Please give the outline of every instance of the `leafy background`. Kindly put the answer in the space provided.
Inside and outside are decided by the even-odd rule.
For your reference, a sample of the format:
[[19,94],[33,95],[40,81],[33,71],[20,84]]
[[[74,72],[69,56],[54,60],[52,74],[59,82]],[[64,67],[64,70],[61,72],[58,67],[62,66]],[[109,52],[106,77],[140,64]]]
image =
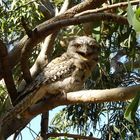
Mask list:
[[[102,89],[134,85],[139,83],[140,79],[139,67],[135,67],[135,62],[139,62],[140,48],[138,40],[139,40],[140,22],[140,9],[136,7],[132,7],[129,2],[128,8],[121,8],[113,9],[113,13],[117,15],[128,16],[129,26],[125,25],[118,25],[117,23],[113,23],[105,21],[101,22],[99,21],[92,23],[92,36],[95,37],[101,46],[100,59],[96,70],[86,82],[85,85],[85,89]],[[56,115],[52,120],[49,128],[49,132],[60,132],[67,133],[70,131],[76,132],[82,135],[89,135],[91,136],[95,134],[102,137],[104,139],[108,139],[111,134],[111,138],[126,139],[133,139],[140,138],[140,119],[140,115],[138,105],[139,99],[138,101],[136,97],[130,105],[131,101],[125,102],[116,102],[92,104],[84,104],[70,105],[65,107],[60,111]],[[31,30],[37,25],[41,23],[47,19],[43,14],[40,9],[41,2],[36,0],[29,1],[27,0],[8,0],[4,1],[0,0],[0,36],[6,44],[9,51],[13,48],[13,46],[26,34],[21,24],[21,16],[25,19]],[[55,57],[60,55],[66,50],[66,46],[62,47],[61,41],[65,42],[71,37],[77,35],[84,35],[84,28],[82,24],[81,25],[71,26],[67,28],[62,29],[59,33],[54,45],[54,50],[52,56]],[[8,97],[5,93],[5,89],[4,84],[1,84],[0,89],[0,114],[4,113],[7,109],[10,103]],[[13,70],[15,82],[18,84],[20,81],[20,67],[16,66],[14,70]],[[30,60],[32,65],[35,60],[40,48],[38,45],[33,52]],[[61,8],[63,1],[61,0],[52,1],[54,7]],[[109,4],[121,2],[120,0],[108,0]],[[80,0],[74,1],[79,4]],[[125,119],[124,116],[124,111],[125,113]],[[125,112],[126,108],[128,110]]]

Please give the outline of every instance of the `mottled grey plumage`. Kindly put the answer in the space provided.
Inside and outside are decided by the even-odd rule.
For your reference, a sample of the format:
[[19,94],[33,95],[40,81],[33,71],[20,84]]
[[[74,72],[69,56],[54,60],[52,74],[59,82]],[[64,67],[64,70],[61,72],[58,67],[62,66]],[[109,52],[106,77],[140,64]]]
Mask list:
[[50,94],[54,94],[65,93],[82,89],[83,85],[85,81],[89,76],[96,65],[98,60],[98,52],[99,48],[97,42],[93,39],[89,37],[83,36],[81,37],[77,37],[69,43],[69,45],[66,53],[65,53],[61,56],[53,60],[46,66],[44,68],[42,71],[28,87],[24,90],[23,95],[26,95],[24,99],[23,99],[9,112],[6,115],[2,121],[6,121],[15,117],[23,112],[29,107],[44,97],[49,93]]

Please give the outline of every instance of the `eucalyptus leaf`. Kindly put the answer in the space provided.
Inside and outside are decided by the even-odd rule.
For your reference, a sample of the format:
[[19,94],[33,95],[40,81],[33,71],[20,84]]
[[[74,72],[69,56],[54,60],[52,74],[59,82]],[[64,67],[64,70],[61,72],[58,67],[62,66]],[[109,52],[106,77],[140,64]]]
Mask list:
[[128,0],[128,4],[127,13],[127,19],[129,23],[129,24],[133,26],[133,22],[134,12],[130,3],[129,0]]
[[140,92],[138,92],[134,99],[132,101],[128,106],[126,110],[124,115],[125,119],[132,123],[134,122],[135,114],[139,105],[140,97]]
[[0,0],[0,5],[2,5],[3,4],[2,0]]
[[11,5],[11,10],[13,10],[15,6],[17,1],[15,0],[13,0],[12,4]]
[[140,32],[140,21],[137,19],[136,14],[135,14],[133,18],[133,27],[136,32]]
[[140,6],[135,12],[136,18],[140,23]]

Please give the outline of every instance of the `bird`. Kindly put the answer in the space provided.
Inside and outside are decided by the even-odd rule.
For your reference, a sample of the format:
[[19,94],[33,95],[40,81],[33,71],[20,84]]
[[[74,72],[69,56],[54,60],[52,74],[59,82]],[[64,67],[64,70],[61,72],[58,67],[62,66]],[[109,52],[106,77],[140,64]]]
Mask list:
[[69,92],[76,91],[82,89],[87,78],[90,76],[92,72],[95,68],[98,62],[98,57],[100,48],[99,45],[96,40],[91,37],[85,36],[77,36],[69,42],[67,49],[67,51],[61,55],[61,56],[54,59],[42,69],[42,72],[38,74],[38,76],[34,79],[32,83],[26,87],[26,88],[22,93],[25,97],[11,110],[3,117],[2,122],[6,122],[10,120],[15,117],[19,116],[21,114],[31,106],[36,103],[42,99],[46,96],[51,94],[52,95],[63,93],[65,94]]

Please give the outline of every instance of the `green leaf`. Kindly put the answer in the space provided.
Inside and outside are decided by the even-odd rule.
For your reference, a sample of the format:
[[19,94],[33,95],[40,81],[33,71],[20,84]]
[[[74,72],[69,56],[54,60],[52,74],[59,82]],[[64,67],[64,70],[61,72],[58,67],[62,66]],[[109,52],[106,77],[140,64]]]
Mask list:
[[140,21],[138,19],[137,21],[136,13],[133,18],[133,27],[136,32],[140,32]]
[[2,5],[3,4],[2,0],[0,0],[0,5]]
[[125,112],[124,117],[125,119],[132,123],[134,122],[135,114],[139,105],[140,97],[140,92],[138,92],[134,99],[132,101],[128,106]]
[[140,23],[140,6],[135,12],[136,16],[136,18]]
[[115,126],[113,126],[115,133],[120,133],[120,129],[119,129]]
[[16,2],[18,1],[14,0],[13,1],[11,5],[11,10],[13,10],[15,5],[16,5]]
[[133,22],[134,12],[130,3],[129,0],[128,0],[128,4],[127,13],[127,19],[129,23],[129,24],[133,26]]

